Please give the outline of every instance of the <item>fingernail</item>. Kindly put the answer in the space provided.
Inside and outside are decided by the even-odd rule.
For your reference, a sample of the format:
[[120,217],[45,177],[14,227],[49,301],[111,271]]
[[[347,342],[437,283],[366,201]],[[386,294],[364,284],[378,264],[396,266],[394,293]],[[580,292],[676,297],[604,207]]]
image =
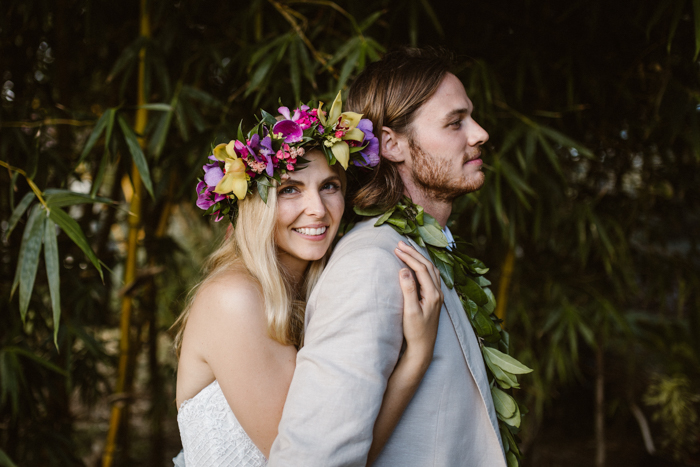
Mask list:
[[410,277],[410,272],[406,269],[402,269],[400,273],[402,278],[405,279],[409,279]]
[[401,253],[403,254],[404,252],[398,248],[396,248],[395,251],[397,253]]

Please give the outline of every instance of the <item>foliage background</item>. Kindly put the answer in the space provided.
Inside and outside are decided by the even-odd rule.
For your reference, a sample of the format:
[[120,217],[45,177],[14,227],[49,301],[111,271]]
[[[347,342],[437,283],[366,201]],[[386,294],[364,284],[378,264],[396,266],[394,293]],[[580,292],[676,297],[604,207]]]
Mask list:
[[475,254],[493,267],[489,275],[498,290],[499,308],[521,361],[535,369],[518,395],[531,409],[523,428],[524,465],[697,465],[700,442],[700,292],[698,241],[700,237],[700,1],[543,1],[433,2],[427,0],[194,2],[108,2],[100,0],[5,0],[0,17],[0,236],[0,465],[99,465],[110,429],[115,443],[114,465],[166,465],[179,448],[174,405],[174,361],[168,331],[203,260],[222,233],[194,208],[194,182],[212,143],[228,141],[242,119],[250,125],[252,112],[312,98],[329,101],[366,64],[396,45],[444,45],[457,54],[461,77],[476,108],[476,118],[489,132],[485,188],[456,202],[451,228],[474,243]]

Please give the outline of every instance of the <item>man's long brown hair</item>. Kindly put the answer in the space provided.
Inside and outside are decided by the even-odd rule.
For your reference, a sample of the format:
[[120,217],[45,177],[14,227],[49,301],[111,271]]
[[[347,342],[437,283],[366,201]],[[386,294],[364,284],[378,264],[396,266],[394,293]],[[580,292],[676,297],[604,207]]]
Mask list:
[[[348,109],[362,114],[373,123],[375,136],[379,137],[380,149],[382,127],[387,127],[399,134],[411,137],[412,123],[419,108],[432,97],[448,72],[452,70],[452,56],[443,50],[428,48],[402,48],[387,53],[382,59],[367,66],[350,87],[347,100]],[[379,165],[374,169],[365,183],[355,194],[353,204],[361,209],[374,208],[385,210],[399,202],[405,189],[396,164],[381,156]]]

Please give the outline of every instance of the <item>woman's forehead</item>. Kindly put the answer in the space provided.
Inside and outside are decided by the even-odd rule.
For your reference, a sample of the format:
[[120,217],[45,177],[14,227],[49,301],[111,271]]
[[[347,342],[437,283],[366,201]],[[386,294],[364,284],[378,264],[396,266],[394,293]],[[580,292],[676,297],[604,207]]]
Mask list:
[[289,180],[305,180],[313,178],[318,178],[323,179],[336,174],[328,164],[326,158],[322,152],[318,150],[311,150],[303,156],[308,162],[301,167],[298,166],[296,170],[290,173]]

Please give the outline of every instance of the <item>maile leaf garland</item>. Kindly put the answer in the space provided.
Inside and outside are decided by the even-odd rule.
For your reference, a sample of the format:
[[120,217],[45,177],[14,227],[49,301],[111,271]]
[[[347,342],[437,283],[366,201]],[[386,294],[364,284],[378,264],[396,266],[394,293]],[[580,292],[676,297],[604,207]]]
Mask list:
[[501,321],[495,314],[496,305],[494,296],[488,286],[492,283],[483,276],[489,270],[480,260],[469,257],[458,249],[460,241],[451,249],[438,222],[406,196],[397,205],[385,211],[354,209],[358,215],[371,217],[380,216],[374,226],[389,224],[397,232],[410,238],[428,250],[431,260],[440,271],[442,279],[448,287],[456,290],[466,314],[478,338],[486,368],[507,461],[509,467],[518,467],[522,455],[517,445],[517,435],[521,422],[521,416],[527,412],[525,407],[516,403],[513,397],[506,391],[519,387],[516,375],[526,374],[533,371],[509,355],[509,335],[500,325]]

